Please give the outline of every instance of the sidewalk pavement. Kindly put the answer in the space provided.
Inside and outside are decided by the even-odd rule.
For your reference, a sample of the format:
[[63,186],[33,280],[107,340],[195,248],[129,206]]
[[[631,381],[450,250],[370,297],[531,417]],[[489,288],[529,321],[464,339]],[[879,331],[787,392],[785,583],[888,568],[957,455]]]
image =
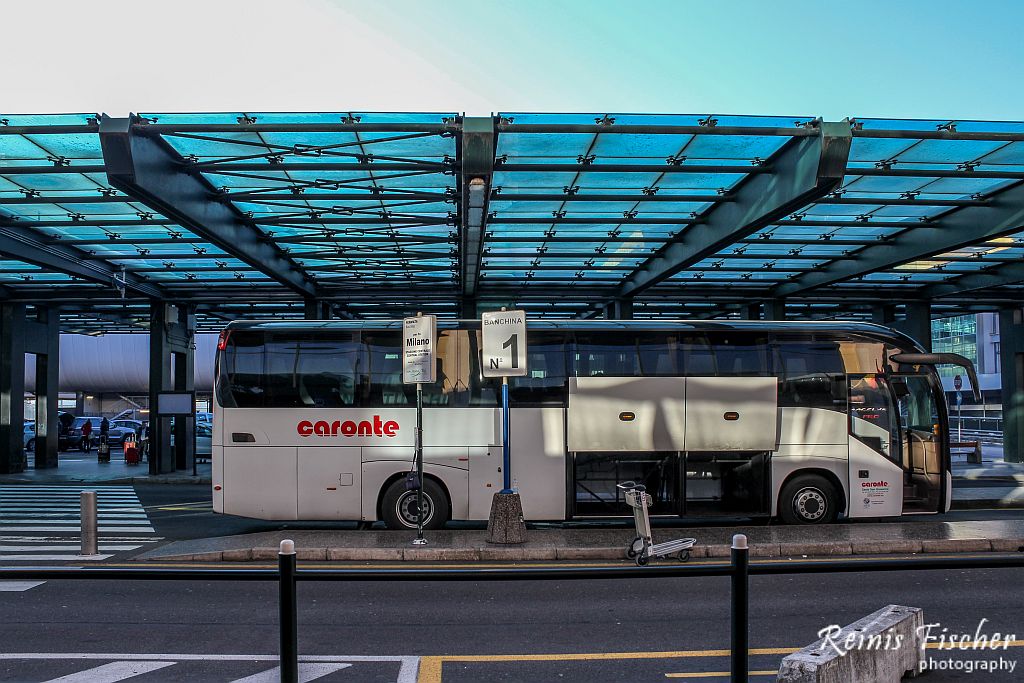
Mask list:
[[[529,529],[526,544],[515,546],[488,545],[485,530],[449,530],[425,532],[428,546],[413,546],[414,531],[314,531],[288,530],[173,542],[135,557],[136,561],[276,561],[280,540],[289,539],[295,541],[299,561],[490,561],[625,560],[625,550],[635,535],[631,529],[559,529]],[[795,526],[764,526],[655,529],[655,543],[685,537],[698,539],[690,554],[696,558],[728,558],[733,533],[747,534],[752,556],[787,558],[890,554],[982,552],[1024,552],[1024,520],[989,521],[889,523],[846,523],[817,527]]]
[[59,467],[39,470],[30,466],[23,473],[0,475],[0,484],[34,484],[41,485],[64,484],[114,485],[133,484],[211,484],[211,466],[209,462],[197,463],[197,476],[193,476],[191,470],[182,470],[166,474],[150,475],[148,462],[128,466],[120,448],[111,449],[110,463],[99,463],[96,452],[66,451],[59,454]]

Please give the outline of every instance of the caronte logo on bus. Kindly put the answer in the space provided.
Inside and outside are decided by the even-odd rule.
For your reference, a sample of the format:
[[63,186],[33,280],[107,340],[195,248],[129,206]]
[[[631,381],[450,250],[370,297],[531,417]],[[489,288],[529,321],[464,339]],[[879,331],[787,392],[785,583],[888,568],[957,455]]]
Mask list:
[[327,422],[323,420],[315,421],[304,420],[298,423],[297,428],[298,434],[303,437],[317,436],[322,437],[335,437],[340,435],[345,437],[362,436],[395,437],[400,425],[394,420],[385,421],[378,415],[374,415],[372,420],[362,420],[357,422],[352,420]]

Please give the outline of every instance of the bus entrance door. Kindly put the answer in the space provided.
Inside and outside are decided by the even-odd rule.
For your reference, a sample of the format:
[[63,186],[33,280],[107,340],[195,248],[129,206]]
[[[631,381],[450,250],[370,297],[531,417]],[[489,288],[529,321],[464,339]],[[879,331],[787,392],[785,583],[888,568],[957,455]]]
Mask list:
[[890,381],[898,409],[900,449],[904,474],[904,500],[903,511],[907,513],[921,512],[930,513],[939,511],[942,487],[943,453],[938,413],[932,384],[926,375],[896,375]]

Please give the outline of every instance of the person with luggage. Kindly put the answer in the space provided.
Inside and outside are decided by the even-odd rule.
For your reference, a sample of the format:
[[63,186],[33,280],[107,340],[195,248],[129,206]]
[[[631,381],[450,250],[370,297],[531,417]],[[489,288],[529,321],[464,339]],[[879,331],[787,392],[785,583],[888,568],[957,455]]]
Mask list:
[[92,427],[91,420],[86,420],[82,425],[81,430],[82,434],[81,449],[87,453],[91,451],[91,441]]

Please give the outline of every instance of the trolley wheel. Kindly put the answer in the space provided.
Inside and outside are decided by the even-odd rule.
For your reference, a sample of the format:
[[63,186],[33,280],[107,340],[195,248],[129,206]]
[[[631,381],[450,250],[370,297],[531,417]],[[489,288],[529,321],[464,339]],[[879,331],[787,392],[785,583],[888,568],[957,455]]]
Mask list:
[[638,566],[645,566],[648,564],[649,560],[648,556],[644,553],[636,555],[635,561]]
[[690,558],[691,555],[690,550],[682,550],[677,555],[677,559],[681,562],[687,562]]
[[640,537],[636,537],[631,543],[626,552],[627,559],[633,559],[639,555],[643,550],[643,539]]

